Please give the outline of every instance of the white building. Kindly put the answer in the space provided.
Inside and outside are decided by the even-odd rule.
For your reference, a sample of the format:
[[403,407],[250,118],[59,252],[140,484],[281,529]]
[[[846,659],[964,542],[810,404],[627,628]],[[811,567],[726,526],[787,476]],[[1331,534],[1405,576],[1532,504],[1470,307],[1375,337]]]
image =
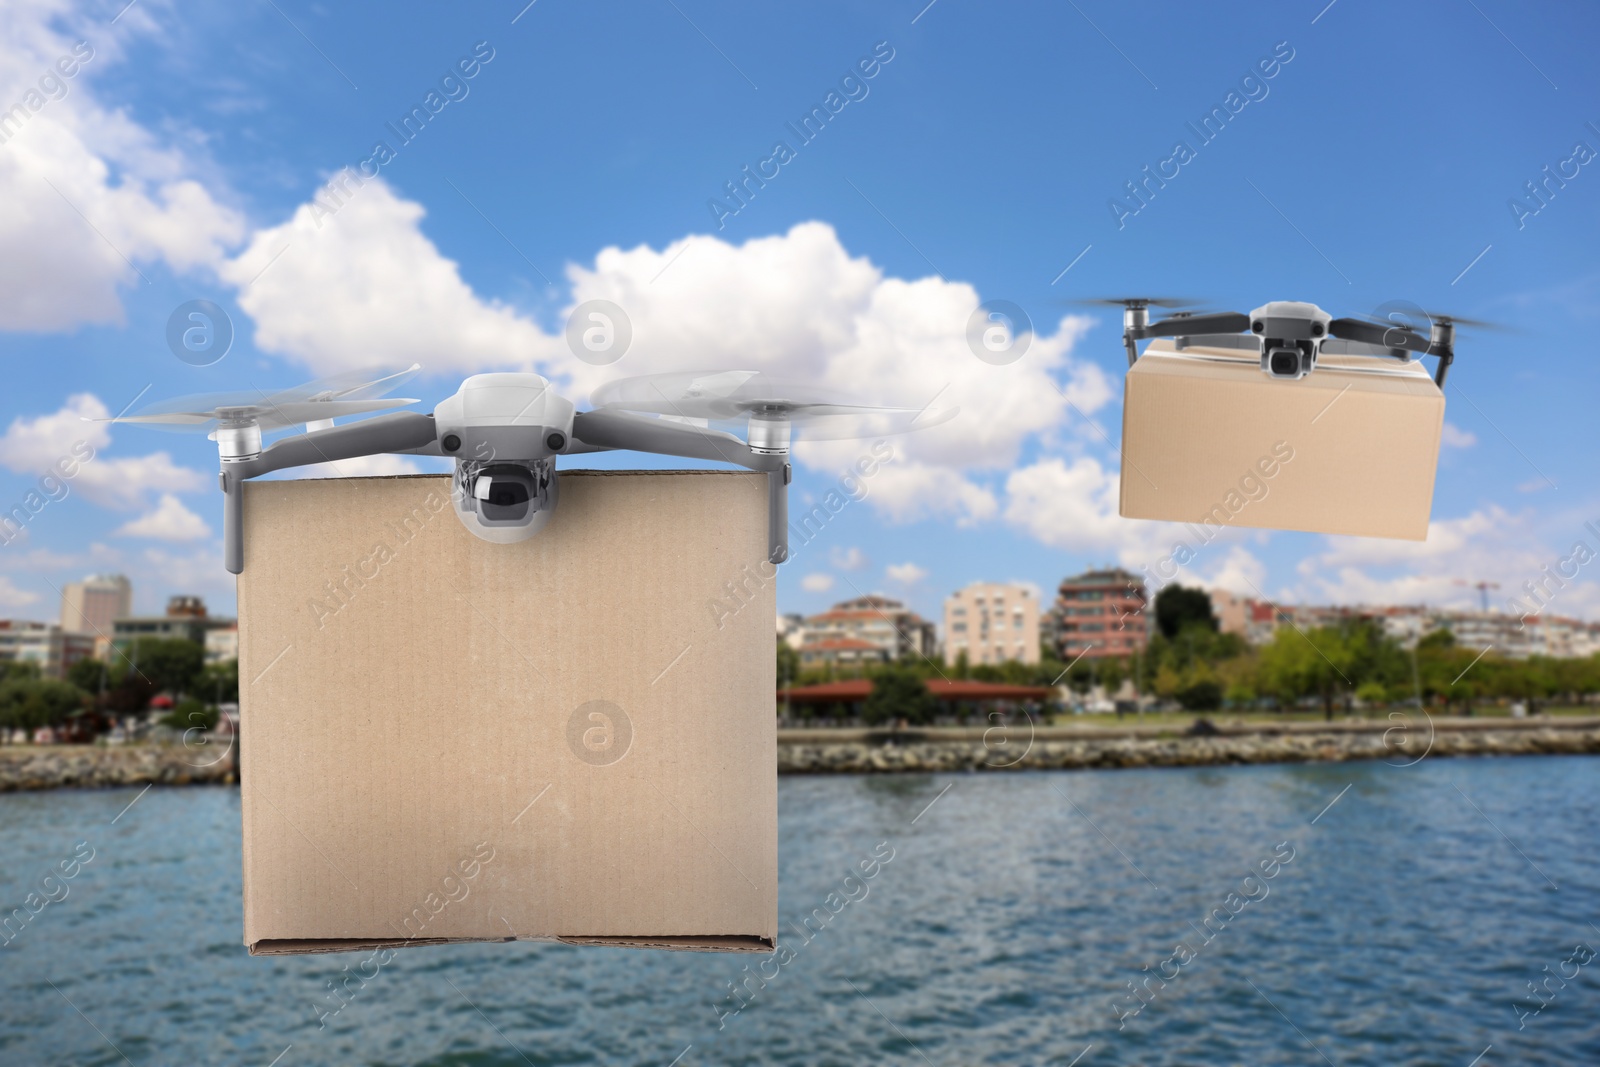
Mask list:
[[90,576],[80,582],[67,583],[62,589],[61,616],[61,627],[69,633],[84,633],[109,637],[113,629],[113,620],[132,615],[132,597],[131,584],[125,576],[119,574]]
[[12,663],[35,664],[45,678],[63,679],[71,665],[81,659],[93,657],[95,636],[68,632],[55,623],[0,619],[0,665]]
[[1038,598],[1032,589],[1018,584],[972,583],[947,598],[944,604],[945,662],[952,665],[964,652],[970,665],[997,664],[1010,661],[1032,664],[1040,663],[1039,617],[1040,613]]
[[239,640],[237,623],[206,630],[204,637],[204,661],[208,664],[237,660],[239,656]]

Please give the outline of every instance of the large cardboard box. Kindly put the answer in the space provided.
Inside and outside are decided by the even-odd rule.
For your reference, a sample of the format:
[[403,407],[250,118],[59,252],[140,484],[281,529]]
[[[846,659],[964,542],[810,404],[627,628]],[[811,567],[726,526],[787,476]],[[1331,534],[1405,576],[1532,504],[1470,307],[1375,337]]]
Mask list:
[[687,949],[771,951],[777,931],[774,583],[768,579],[766,476],[745,472],[562,472],[559,505],[547,529],[525,543],[495,546],[471,536],[452,513],[447,476],[258,482],[245,484],[245,568],[238,580],[241,654],[244,939],[253,955],[332,951],[423,943],[533,939]]
[[1314,373],[1298,381],[1275,380],[1260,372],[1258,358],[1236,350],[1189,347],[1179,352],[1170,341],[1155,341],[1127,372],[1123,424],[1120,512],[1123,517],[1186,522],[1201,528],[1240,526],[1419,540],[1426,539],[1443,421],[1444,397],[1422,364],[1355,356],[1322,356]]

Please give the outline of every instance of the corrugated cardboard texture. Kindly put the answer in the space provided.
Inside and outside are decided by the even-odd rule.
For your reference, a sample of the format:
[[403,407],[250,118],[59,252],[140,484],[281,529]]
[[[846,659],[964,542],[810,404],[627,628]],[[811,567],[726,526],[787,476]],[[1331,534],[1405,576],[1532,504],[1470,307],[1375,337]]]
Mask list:
[[1123,517],[1419,540],[1426,539],[1443,419],[1444,397],[1422,366],[1368,357],[1322,356],[1314,373],[1299,381],[1273,380],[1260,371],[1258,359],[1231,350],[1192,348],[1177,353],[1170,342],[1155,342],[1126,374],[1120,512]]
[[[447,476],[255,482],[245,484],[245,568],[239,579],[245,942],[255,954],[338,951],[387,945],[522,939],[720,950],[771,950],[777,924],[774,583],[751,579],[767,552],[765,475],[742,472],[562,472],[559,505],[547,529],[521,545],[485,544],[463,528],[450,508]],[[728,582],[739,584],[744,607],[729,611]]]

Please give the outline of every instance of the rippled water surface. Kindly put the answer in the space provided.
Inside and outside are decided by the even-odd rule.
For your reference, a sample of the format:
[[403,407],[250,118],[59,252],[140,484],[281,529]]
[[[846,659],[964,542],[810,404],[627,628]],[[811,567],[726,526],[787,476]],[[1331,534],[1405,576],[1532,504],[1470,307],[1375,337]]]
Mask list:
[[[152,789],[119,817],[138,790],[0,795],[0,900],[10,910],[83,839],[95,856],[0,954],[0,1064],[312,1064],[710,1064],[1317,1064],[1448,1065],[1600,1064],[1600,956],[1583,965],[1579,944],[1600,952],[1600,758],[1430,759],[1406,770],[1377,764],[939,776],[791,778],[781,781],[781,912],[789,952],[739,1014],[727,988],[754,958],[523,943],[406,949],[319,1028],[327,983],[358,957],[249,958],[241,946],[238,793],[224,788]],[[894,858],[809,941],[791,926],[844,888],[845,873],[885,841]]]

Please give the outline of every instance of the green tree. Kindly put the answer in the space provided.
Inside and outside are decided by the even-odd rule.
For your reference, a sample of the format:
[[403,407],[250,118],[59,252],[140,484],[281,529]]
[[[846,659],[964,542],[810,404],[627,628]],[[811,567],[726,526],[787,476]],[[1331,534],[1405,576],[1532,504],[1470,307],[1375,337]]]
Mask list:
[[85,657],[73,663],[67,673],[67,680],[85,692],[91,694],[98,694],[103,688],[110,688],[112,682],[110,666],[104,661]]
[[19,678],[0,683],[0,725],[8,729],[20,729],[29,733],[38,728],[60,726],[72,713],[85,707],[85,694],[75,686],[58,680]]
[[1174,696],[1185,710],[1193,711],[1214,710],[1221,707],[1223,695],[1223,687],[1214,669],[1204,662],[1198,662],[1182,675]]
[[1158,631],[1169,640],[1173,639],[1189,625],[1198,624],[1214,632],[1219,628],[1213,612],[1210,596],[1202,589],[1186,587],[1178,584],[1169,584],[1161,589],[1155,599],[1155,616]]
[[179,694],[187,693],[201,672],[204,660],[204,648],[197,642],[179,638],[153,638],[141,637],[133,640],[123,656],[118,658],[130,673],[135,672],[150,681],[158,692],[164,691]]
[[220,711],[214,706],[210,706],[197,699],[190,697],[178,702],[170,712],[161,719],[162,724],[178,731],[187,731],[191,729],[209,730],[215,727],[220,717]]
[[925,680],[916,672],[901,666],[891,666],[877,672],[873,677],[872,689],[865,703],[863,718],[870,724],[880,724],[902,718],[915,725],[931,722],[936,715],[938,704],[928,689]]

